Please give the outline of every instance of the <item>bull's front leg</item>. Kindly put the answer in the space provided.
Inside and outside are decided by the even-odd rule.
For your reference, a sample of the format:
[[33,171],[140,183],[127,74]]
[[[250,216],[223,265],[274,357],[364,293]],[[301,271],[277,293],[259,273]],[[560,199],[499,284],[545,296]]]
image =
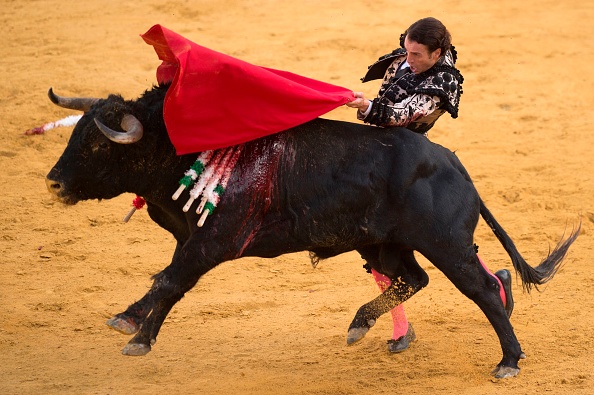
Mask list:
[[151,291],[154,295],[154,299],[155,303],[152,310],[137,333],[122,350],[122,354],[133,356],[141,356],[146,354],[151,351],[151,346],[155,344],[158,333],[166,317],[172,308],[184,295],[188,291],[195,285],[202,274],[200,270],[196,270],[200,265],[189,265],[194,267],[182,271],[181,273],[170,266],[154,277],[154,282]]
[[[195,286],[200,277],[223,260],[213,260],[210,255],[216,256],[216,247],[211,244],[207,247],[199,241],[188,241],[183,247],[177,250],[170,265],[160,273],[153,277],[154,283],[144,299],[151,305],[151,310],[145,318],[136,334],[122,350],[123,355],[139,356],[144,355],[151,351],[151,347],[155,342],[160,329],[167,315],[175,304],[183,297],[185,293]],[[209,258],[205,257],[201,251],[210,251]],[[204,250],[199,247],[205,247]]]
[[[144,322],[153,309],[156,303],[158,295],[157,296],[153,290],[156,288],[153,286],[142,298],[128,307],[124,312],[117,314],[105,322],[109,327],[123,334],[131,335],[137,333]],[[174,262],[182,247],[182,243],[178,242],[172,259]],[[157,276],[153,276],[154,281]]]
[[153,294],[150,290],[143,298],[129,306],[124,312],[118,314],[106,321],[106,325],[120,333],[130,335],[138,332],[142,324],[152,310],[154,305],[154,299]]

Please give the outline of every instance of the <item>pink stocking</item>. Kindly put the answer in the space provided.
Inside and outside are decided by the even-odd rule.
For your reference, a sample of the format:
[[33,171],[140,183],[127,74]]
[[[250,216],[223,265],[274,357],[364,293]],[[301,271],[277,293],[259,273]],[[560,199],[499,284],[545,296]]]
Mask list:
[[[401,304],[392,309],[390,312],[392,317],[393,325],[393,332],[392,339],[397,339],[407,334],[408,326],[408,321],[404,311],[404,306]],[[391,285],[391,280],[386,276],[372,269],[372,274],[376,282],[382,293]]]
[[503,287],[503,285],[498,277],[493,274],[487,267],[480,257],[479,257],[477,253],[477,259],[478,257],[479,261],[485,270],[494,278],[495,278],[498,283],[500,287],[500,297],[502,301],[504,306],[506,306],[506,300],[505,291]]

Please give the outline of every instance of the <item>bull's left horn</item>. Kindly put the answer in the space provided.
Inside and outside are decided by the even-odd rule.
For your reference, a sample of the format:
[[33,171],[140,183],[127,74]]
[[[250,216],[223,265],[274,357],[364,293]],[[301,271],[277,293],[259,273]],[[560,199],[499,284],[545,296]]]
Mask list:
[[53,88],[50,88],[48,92],[48,96],[53,103],[61,107],[85,112],[89,110],[92,105],[96,103],[100,99],[96,98],[70,98],[62,97],[57,95],[53,92]]
[[122,119],[120,125],[126,133],[116,131],[106,126],[96,118],[94,118],[94,122],[102,133],[109,139],[114,142],[122,144],[130,144],[139,141],[143,135],[143,126],[139,120],[134,116],[130,114],[125,114]]

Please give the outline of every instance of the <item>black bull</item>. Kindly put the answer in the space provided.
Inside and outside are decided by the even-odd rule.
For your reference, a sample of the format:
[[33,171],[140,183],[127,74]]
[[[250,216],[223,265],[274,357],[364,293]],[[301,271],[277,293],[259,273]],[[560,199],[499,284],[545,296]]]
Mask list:
[[503,357],[493,372],[498,378],[519,374],[518,361],[524,356],[500,298],[498,283],[482,268],[475,251],[473,236],[480,214],[491,228],[507,252],[527,292],[552,278],[579,232],[579,228],[563,241],[534,269],[525,262],[509,237],[485,206],[464,167],[453,153],[422,136],[401,128],[384,129],[359,124],[317,119],[287,131],[246,143],[219,206],[202,228],[197,227],[198,216],[193,209],[184,214],[182,207],[186,199],[172,200],[171,196],[178,186],[178,180],[196,159],[196,155],[177,156],[167,134],[162,113],[163,100],[167,87],[155,87],[135,101],[125,101],[119,96],[97,99],[57,97],[50,89],[49,96],[57,105],[86,112],[75,128],[64,152],[47,177],[48,188],[62,203],[71,204],[90,199],[109,199],[126,192],[138,194],[146,199],[149,215],[156,223],[173,234],[177,242],[170,265],[154,277],[154,284],[144,297],[108,321],[108,325],[121,332],[135,335],[122,351],[128,355],[143,355],[149,352],[169,311],[208,271],[223,262],[244,256],[273,257],[297,251],[308,251],[323,259],[356,249],[373,268],[393,279],[393,286],[358,310],[349,328],[349,340],[359,340],[381,315],[403,302],[428,284],[428,276],[415,259],[414,251],[421,253],[465,295],[476,303],[490,321],[500,341]]

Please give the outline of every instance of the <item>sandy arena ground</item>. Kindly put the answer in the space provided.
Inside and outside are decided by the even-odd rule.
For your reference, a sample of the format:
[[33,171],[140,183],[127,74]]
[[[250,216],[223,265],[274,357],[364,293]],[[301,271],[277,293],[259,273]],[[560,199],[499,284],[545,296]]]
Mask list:
[[[594,74],[594,2],[585,0],[449,0],[413,3],[397,0],[354,1],[184,0],[112,1],[0,0],[0,76],[5,86],[0,101],[0,181],[4,188],[0,213],[0,394],[396,394],[594,394],[594,290],[594,218],[591,150],[594,145]],[[121,223],[134,195],[101,202],[89,201],[68,208],[51,200],[43,180],[62,152],[73,128],[59,128],[37,136],[23,136],[25,130],[75,113],[52,105],[45,94],[51,85],[61,95],[102,97],[117,92],[132,100],[155,82],[156,54],[138,36],[157,22],[203,45],[257,64],[287,70],[375,95],[379,83],[360,84],[360,79],[374,59],[396,47],[400,33],[413,21],[431,15],[441,19],[452,32],[465,82],[458,120],[444,116],[430,134],[432,140],[456,151],[472,176],[481,195],[529,263],[536,266],[552,246],[582,218],[582,231],[558,276],[539,293],[523,294],[519,283],[514,283],[516,309],[511,321],[528,359],[520,361],[520,376],[497,381],[488,374],[501,358],[499,343],[485,316],[426,261],[421,260],[432,281],[405,306],[419,338],[407,352],[390,356],[385,346],[391,332],[390,318],[383,316],[362,342],[346,347],[346,330],[357,308],[379,292],[356,253],[340,255],[312,270],[306,252],[273,259],[243,259],[222,265],[204,277],[171,312],[151,353],[144,357],[124,357],[119,351],[130,339],[107,328],[103,322],[142,296],[151,284],[149,277],[168,265],[174,246],[173,238],[150,220],[144,210],[136,213],[129,224]],[[475,234],[483,257],[491,269],[511,268],[511,261],[483,221]],[[356,122],[354,109],[340,108],[326,117]]]

